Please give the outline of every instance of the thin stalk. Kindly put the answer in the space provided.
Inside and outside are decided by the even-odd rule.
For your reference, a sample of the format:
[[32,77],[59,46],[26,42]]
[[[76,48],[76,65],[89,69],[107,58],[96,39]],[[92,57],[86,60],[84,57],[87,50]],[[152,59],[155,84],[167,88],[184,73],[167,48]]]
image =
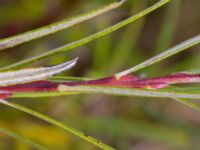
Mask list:
[[64,124],[49,117],[33,110],[17,104],[9,102],[5,100],[0,100],[0,104],[1,103],[5,105],[9,106],[18,110],[20,110],[31,115],[41,119],[48,122],[49,123],[61,128],[73,134],[86,141],[88,141],[88,142],[93,144],[102,149],[109,150],[113,150],[115,149],[105,144],[100,141],[95,139],[92,137],[87,135],[80,131],[75,129],[68,125]]
[[188,70],[182,71],[183,72],[193,74],[200,74],[200,69],[198,68],[200,67]]
[[177,21],[179,12],[180,5],[181,1],[180,0],[177,0],[170,2],[167,8],[166,15],[165,13],[165,18],[160,31],[159,34],[157,42],[154,50],[155,54],[157,54],[164,51],[165,50],[169,47],[172,40],[173,36]]
[[40,144],[33,141],[22,136],[17,134],[17,133],[14,132],[9,130],[2,127],[0,127],[0,132],[10,136],[14,138],[30,145],[38,149],[39,150],[48,150],[48,148],[43,146],[43,145]]
[[[129,25],[131,26],[126,27],[126,30],[124,30],[120,37],[119,36],[115,45],[114,44],[114,49],[113,54],[109,57],[112,57],[112,59],[110,59],[109,73],[114,74],[112,73],[117,71],[115,70],[118,70],[129,64],[129,63],[131,59],[132,63],[139,61],[137,60],[142,57],[136,49],[136,44],[143,27],[145,21],[145,17],[144,17],[139,20],[141,21],[134,22],[136,23]],[[132,9],[131,12],[134,13],[144,9],[145,8],[147,4],[146,0],[142,0],[138,1],[134,1],[132,5]],[[134,54],[134,59],[131,58],[133,58],[132,54]]]
[[76,94],[84,93],[91,94],[104,94],[113,95],[130,96],[149,97],[169,98],[177,98],[194,99],[200,99],[200,93],[193,93],[184,91],[178,91],[172,88],[170,91],[170,89],[150,90],[145,89],[121,88],[116,87],[98,86],[69,86],[63,85],[61,84],[58,88],[60,92],[66,92],[66,94],[72,92],[76,92],[72,94]]
[[149,90],[151,89],[144,89],[130,88],[126,88],[120,87],[122,88],[117,87],[99,86],[69,86],[63,85],[61,84],[58,89],[59,92],[38,92],[30,93],[32,92],[19,93],[15,93],[10,97],[13,98],[27,98],[48,97],[61,96],[68,95],[83,94],[81,93],[92,94],[103,94],[114,95],[119,96],[117,95],[124,96],[134,96],[143,97],[172,98],[176,98],[195,99],[200,99],[200,94],[198,88],[196,89],[192,89],[176,88],[172,87],[164,89],[155,90],[155,89]]
[[68,51],[72,49],[80,46],[90,42],[103,36],[113,32],[131,23],[137,20],[159,8],[169,2],[171,0],[160,0],[159,2],[139,13],[119,23],[105,29],[101,31],[87,37],[69,44],[63,46],[42,54],[19,62],[2,68],[1,67],[0,71],[7,70],[23,66],[31,63],[36,62],[42,59],[44,59],[51,56]]
[[[105,71],[108,65],[107,66],[107,61],[108,63],[112,42],[112,36],[110,35],[108,35],[96,41],[95,46],[93,52],[93,64],[91,74],[93,71],[94,70],[98,70],[98,72],[105,75],[106,73]],[[108,18],[104,18],[104,20],[99,20],[99,22],[97,24],[97,29],[100,30],[107,26],[109,26],[111,25],[111,21],[110,18],[106,17]]]
[[[166,50],[167,49],[173,45],[171,45],[175,32],[176,24],[177,24],[181,1],[182,0],[173,0],[175,1],[171,1],[167,7],[164,17],[163,24],[162,22],[161,28],[158,35],[155,47],[153,51],[153,54],[158,54]],[[163,64],[161,63],[159,63],[150,68],[145,71],[148,72],[148,75],[155,75],[155,71],[156,72],[158,76],[160,74],[155,70],[162,70],[160,73],[162,72],[162,74],[165,69],[164,68],[162,71],[163,66]]]
[[182,51],[187,49],[200,43],[200,34],[183,42],[169,49],[164,52],[157,55],[139,64],[124,71],[120,72],[115,75],[118,79],[119,78],[123,76],[134,72],[149,66],[153,64],[163,60],[180,52],[182,52]]
[[63,20],[59,22],[49,25],[33,30],[17,35],[13,36],[3,39],[0,40],[0,50],[4,50],[4,49],[16,46],[29,41],[43,37],[48,35],[62,30],[70,27],[77,24],[89,19],[93,18],[99,15],[109,11],[113,9],[117,8],[122,5],[125,1],[123,0],[121,1],[115,2],[103,7],[99,9],[94,10],[88,13],[86,13],[82,15],[80,15],[74,18]]
[[200,112],[200,106],[199,105],[185,99],[181,99],[175,98],[173,99],[193,109]]
[[91,80],[94,78],[80,77],[66,76],[52,76],[54,77],[50,77],[49,80],[52,81],[61,81],[59,82],[64,81],[62,82],[71,81],[82,81]]

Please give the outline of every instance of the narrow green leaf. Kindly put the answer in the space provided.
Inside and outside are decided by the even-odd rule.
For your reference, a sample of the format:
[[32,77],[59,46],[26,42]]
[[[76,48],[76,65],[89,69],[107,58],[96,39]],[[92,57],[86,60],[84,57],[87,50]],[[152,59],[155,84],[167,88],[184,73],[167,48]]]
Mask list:
[[[174,38],[175,32],[176,27],[180,10],[179,7],[180,9],[181,4],[181,0],[173,0],[175,1],[171,1],[167,7],[164,17],[164,19],[160,30],[158,35],[155,47],[153,50],[154,55],[155,54],[158,54],[164,51],[170,47]],[[147,68],[148,69],[144,71],[149,73],[147,74],[150,75],[150,76],[155,74],[155,71],[158,75],[159,73],[163,72],[163,67],[163,63],[157,63],[159,64],[155,64],[153,67]],[[158,73],[157,70],[162,70]]]
[[163,60],[178,53],[191,47],[200,43],[200,35],[198,35],[185,41],[169,49],[164,52],[157,55],[139,64],[124,71],[120,72],[115,75],[118,79],[119,78],[123,76],[134,72],[141,69],[149,66],[153,64]]
[[3,39],[0,40],[0,50],[3,50],[7,48],[13,47],[26,42],[43,37],[50,34],[57,32],[70,27],[77,24],[89,19],[93,18],[101,14],[116,8],[122,5],[124,1],[120,1],[108,5],[99,9],[94,10],[88,13],[86,13],[70,19],[63,20],[59,22],[33,30],[17,35]]
[[[138,61],[138,59],[142,57],[136,47],[136,44],[138,40],[143,29],[143,28],[145,21],[145,17],[142,18],[133,24],[132,24],[127,27],[126,28],[118,39],[115,40],[119,41],[114,45],[114,53],[109,57],[112,57],[113,58],[109,60],[110,62],[109,69],[109,73],[113,73],[122,68],[131,62],[133,63]],[[132,4],[132,8],[131,12],[134,13],[138,12],[139,11],[145,9],[147,2],[146,0],[141,0],[139,1],[134,1]],[[134,54],[134,59],[132,59],[133,57]]]
[[0,69],[1,71],[6,70],[7,70],[23,66],[40,60],[58,54],[68,51],[72,49],[80,46],[90,42],[103,36],[111,33],[133,22],[152,12],[162,6],[169,2],[171,0],[160,0],[159,2],[141,12],[119,23],[105,29],[87,37],[69,44],[63,46],[37,56],[29,58],[14,64],[4,67]]
[[17,133],[14,132],[9,130],[2,127],[0,127],[0,132],[1,132],[14,138],[18,140],[28,144],[38,149],[39,150],[48,150],[48,148],[43,146],[44,145],[42,145],[31,140],[27,138],[17,134]]
[[[175,100],[187,106],[191,107],[191,108],[200,112],[200,105],[196,104],[197,103],[192,102],[189,100],[185,99],[181,99],[175,98]],[[199,97],[199,99],[200,99],[200,98]]]
[[88,141],[88,142],[93,144],[102,149],[109,150],[113,150],[115,149],[111,147],[92,137],[87,135],[80,131],[75,129],[68,125],[64,124],[49,117],[33,110],[22,106],[14,103],[9,102],[4,100],[0,100],[0,103],[22,111],[36,117],[41,119],[47,122],[63,129],[69,132],[86,141]]
[[162,52],[168,48],[169,47],[172,40],[173,36],[175,32],[174,32],[176,25],[178,17],[179,11],[180,6],[181,2],[180,0],[176,0],[169,3],[169,4],[167,8],[166,15],[165,13],[165,18],[163,23],[159,34],[157,39],[158,39],[156,44],[154,52],[157,54],[158,53]]

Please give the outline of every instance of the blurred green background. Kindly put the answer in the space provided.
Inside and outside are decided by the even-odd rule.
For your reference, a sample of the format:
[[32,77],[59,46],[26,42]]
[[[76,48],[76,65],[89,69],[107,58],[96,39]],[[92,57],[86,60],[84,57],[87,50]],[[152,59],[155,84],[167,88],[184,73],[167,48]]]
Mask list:
[[[11,99],[14,101],[25,106],[29,107],[70,125],[118,149],[155,150],[184,150],[191,149],[196,150],[200,149],[200,113],[195,111],[188,107],[169,99],[161,99],[130,97],[109,96],[103,95],[79,95],[77,96],[68,96],[51,98],[23,99]],[[172,0],[169,4],[134,23],[104,37],[66,53],[54,56],[42,61],[37,62],[32,66],[42,66],[56,64],[71,58],[79,56],[80,60],[75,68],[61,75],[97,78],[110,75],[125,69],[141,62],[159,53],[176,44],[200,33],[200,0]],[[86,1],[76,0],[0,0],[0,39],[39,27],[94,9],[112,2],[112,0],[101,1],[97,0],[88,0]],[[33,56],[46,52],[63,45],[87,36],[118,22],[136,13],[157,2],[156,0],[128,0],[128,2],[120,8],[55,34],[0,52],[0,66],[2,67]],[[85,149],[90,150],[97,149],[92,145],[52,125],[23,113],[1,105],[0,112],[0,125],[22,135],[56,150],[63,150],[67,149],[80,150]],[[199,69],[200,59],[200,46],[196,46],[187,51],[172,57],[160,63],[144,69],[136,73],[139,77],[153,77],[180,71],[194,69]],[[0,133],[0,150],[29,150],[33,148],[6,135]]]

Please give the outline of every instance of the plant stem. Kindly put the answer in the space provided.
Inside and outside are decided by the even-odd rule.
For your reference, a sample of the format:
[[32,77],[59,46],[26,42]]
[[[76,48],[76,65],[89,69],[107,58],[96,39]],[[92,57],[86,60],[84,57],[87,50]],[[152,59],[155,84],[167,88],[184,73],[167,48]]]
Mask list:
[[112,95],[131,96],[147,97],[151,97],[168,98],[177,98],[194,99],[200,99],[200,93],[192,93],[184,91],[180,92],[172,89],[171,90],[167,89],[157,90],[136,89],[130,88],[118,88],[114,87],[98,86],[76,86],[72,87],[68,86],[64,87],[61,85],[60,89],[62,92],[62,88],[63,88],[63,91],[70,92],[78,92],[73,94],[77,94],[84,93],[96,94],[96,93]]
[[158,90],[152,89],[153,90],[147,89],[129,88],[105,86],[79,86],[70,86],[62,85],[62,83],[59,87],[59,91],[57,92],[39,92],[33,93],[29,92],[23,93],[14,93],[11,98],[28,98],[33,97],[31,98],[44,97],[48,97],[59,96],[81,94],[106,94],[111,95],[130,96],[147,97],[168,98],[176,98],[195,99],[200,99],[200,95],[199,88],[193,89],[182,88],[178,88],[178,89],[173,87],[164,89],[156,89]]
[[61,128],[77,136],[82,139],[83,139],[88,142],[93,144],[102,149],[109,150],[113,150],[115,149],[105,144],[100,141],[95,139],[92,137],[85,134],[84,133],[73,128],[68,125],[64,124],[49,117],[33,110],[17,104],[9,102],[5,100],[0,100],[0,103],[22,111],[36,117],[48,122],[49,123]]
[[54,55],[68,51],[72,49],[80,46],[90,42],[101,37],[119,29],[139,19],[162,6],[169,2],[171,0],[161,0],[152,6],[137,14],[132,16],[125,20],[119,23],[105,29],[87,37],[69,44],[63,46],[37,56],[27,59],[11,65],[1,68],[0,71],[3,71],[19,67],[29,64]]
[[155,56],[137,65],[124,71],[120,72],[115,75],[118,79],[119,78],[123,76],[134,72],[143,68],[147,67],[151,65],[167,58],[182,51],[187,49],[191,47],[200,43],[200,35],[198,35],[185,41],[167,50],[166,51]]

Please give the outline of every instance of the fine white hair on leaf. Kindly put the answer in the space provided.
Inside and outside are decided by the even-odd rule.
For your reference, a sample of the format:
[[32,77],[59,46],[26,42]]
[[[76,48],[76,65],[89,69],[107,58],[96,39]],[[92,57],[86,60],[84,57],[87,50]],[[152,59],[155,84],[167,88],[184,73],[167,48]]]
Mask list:
[[44,79],[45,79],[54,75],[58,74],[62,72],[70,69],[76,65],[78,58],[76,58],[74,59],[61,64],[49,67],[45,67],[35,68],[25,69],[17,71],[13,71],[0,73],[0,86],[6,86],[20,84],[32,82],[37,81]]
[[91,12],[80,15],[71,19],[66,19],[56,23],[51,24],[47,26],[42,27],[31,31],[28,31],[24,33],[7,38],[3,39],[0,39],[0,51],[10,47],[13,47],[29,41],[46,36],[70,27],[77,24],[100,15],[109,11],[117,8],[121,6],[126,0],[122,0],[120,1],[114,2],[110,4],[95,10],[91,11]]

